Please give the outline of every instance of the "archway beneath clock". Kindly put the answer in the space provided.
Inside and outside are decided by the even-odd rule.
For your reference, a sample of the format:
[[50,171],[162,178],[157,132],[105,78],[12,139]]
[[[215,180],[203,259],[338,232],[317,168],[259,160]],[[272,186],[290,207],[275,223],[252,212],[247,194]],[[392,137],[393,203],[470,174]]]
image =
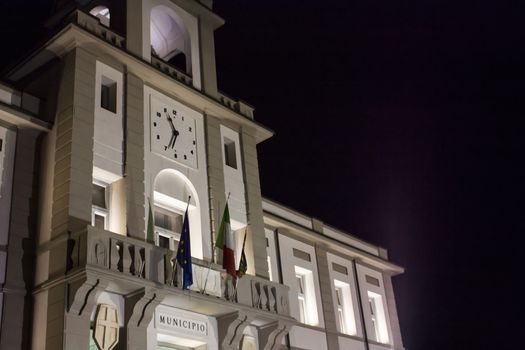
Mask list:
[[171,169],[164,169],[157,174],[154,181],[153,202],[153,206],[155,229],[155,243],[159,246],[172,250],[176,250],[182,229],[182,224],[185,210],[187,206],[191,240],[191,246],[192,256],[199,259],[203,259],[203,249],[202,224],[199,201],[196,189],[186,176],[177,170]]

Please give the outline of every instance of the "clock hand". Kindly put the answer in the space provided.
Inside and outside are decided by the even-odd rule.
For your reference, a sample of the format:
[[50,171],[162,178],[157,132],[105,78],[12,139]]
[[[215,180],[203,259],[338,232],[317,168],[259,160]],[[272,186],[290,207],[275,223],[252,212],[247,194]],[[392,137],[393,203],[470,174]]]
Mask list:
[[175,131],[173,135],[174,139],[173,140],[173,145],[172,149],[175,145],[176,140],[179,135],[179,133],[175,128]]
[[176,130],[174,126],[172,118],[170,117],[168,113],[166,113],[167,119],[169,123],[172,130],[172,132],[173,134]]

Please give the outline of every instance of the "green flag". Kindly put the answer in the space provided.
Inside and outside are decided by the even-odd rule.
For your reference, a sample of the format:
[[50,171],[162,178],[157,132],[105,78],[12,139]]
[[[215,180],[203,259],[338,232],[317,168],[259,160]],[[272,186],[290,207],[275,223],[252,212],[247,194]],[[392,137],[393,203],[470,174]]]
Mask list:
[[224,209],[223,216],[220,225],[215,244],[215,247],[218,248],[223,249],[225,244],[225,232],[226,230],[230,230],[230,219],[229,214],[228,203],[226,203],[226,205]]
[[247,261],[245,253],[245,245],[247,233],[247,228],[246,228],[244,237],[242,249],[241,256],[239,264],[239,268],[236,273],[238,278],[240,278],[244,276],[246,274],[247,270]]
[[148,209],[149,213],[148,211],[147,233],[147,237],[146,238],[147,242],[152,243],[154,243],[154,221],[152,209],[150,201],[148,197],[148,205],[149,205]]

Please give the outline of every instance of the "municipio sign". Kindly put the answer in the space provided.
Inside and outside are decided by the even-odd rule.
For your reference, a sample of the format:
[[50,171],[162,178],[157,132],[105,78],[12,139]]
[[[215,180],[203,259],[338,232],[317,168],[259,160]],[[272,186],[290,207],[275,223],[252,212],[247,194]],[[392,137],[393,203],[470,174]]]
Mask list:
[[156,312],[156,328],[166,330],[172,332],[183,331],[187,333],[192,333],[201,336],[208,336],[208,325],[206,321],[200,321],[182,316],[183,315],[177,315],[161,312]]

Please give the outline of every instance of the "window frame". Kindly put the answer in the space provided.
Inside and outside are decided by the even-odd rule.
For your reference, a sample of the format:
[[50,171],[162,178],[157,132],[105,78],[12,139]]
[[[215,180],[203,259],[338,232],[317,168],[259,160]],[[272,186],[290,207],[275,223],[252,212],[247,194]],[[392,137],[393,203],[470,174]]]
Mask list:
[[[327,264],[328,262],[333,305],[333,311],[335,315],[339,315],[339,308],[342,312],[342,317],[336,317],[336,326],[338,331],[342,334],[359,337],[363,336],[363,332],[361,318],[359,311],[358,291],[355,276],[355,270],[351,258],[336,254],[332,252],[327,252]],[[337,290],[340,290],[341,304],[341,308],[337,304]],[[337,264],[341,268],[335,268]]]
[[[156,225],[156,223],[154,220],[154,239],[155,245],[160,247],[159,243],[160,241],[160,236],[164,237],[169,239],[169,250],[175,251],[177,247],[180,240],[181,232],[176,232]],[[155,214],[158,209],[162,212],[173,213],[179,215],[184,216],[184,213],[179,210],[178,208],[168,207],[157,202],[154,202],[154,211],[153,216],[155,219]]]
[[109,230],[110,224],[110,217],[111,195],[111,185],[103,181],[97,179],[93,179],[92,184],[104,188],[104,194],[105,198],[106,208],[103,208],[97,205],[93,204],[93,197],[92,199],[91,208],[92,206],[91,215],[91,225],[95,228],[95,215],[104,217],[104,230]]
[[346,325],[347,322],[344,307],[344,298],[343,291],[342,287],[336,285],[335,288],[336,302],[336,306],[339,323],[339,332],[347,334],[348,331]]
[[308,318],[306,300],[305,289],[306,291],[305,280],[305,276],[301,274],[297,273],[296,273],[295,277],[297,282],[298,290],[297,294],[299,309],[299,321],[302,323],[307,323]]
[[[360,264],[356,263],[357,272],[362,300],[362,304],[364,316],[364,321],[369,339],[381,344],[392,344],[393,340],[388,307],[382,272]],[[379,284],[369,282],[373,280]],[[369,299],[373,297],[372,303]]]

